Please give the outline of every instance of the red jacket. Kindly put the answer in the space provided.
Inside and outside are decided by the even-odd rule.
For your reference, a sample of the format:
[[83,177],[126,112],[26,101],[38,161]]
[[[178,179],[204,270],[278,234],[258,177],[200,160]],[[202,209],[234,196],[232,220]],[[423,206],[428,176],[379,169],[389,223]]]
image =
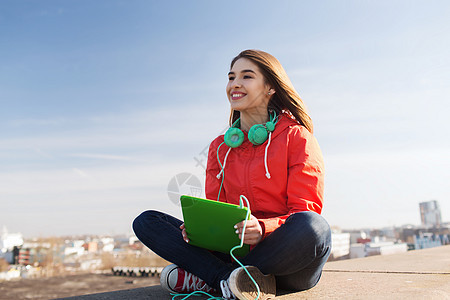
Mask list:
[[[267,166],[271,176],[267,179],[264,161],[265,150],[268,141],[259,146],[255,146],[250,143],[245,132],[245,140],[241,146],[231,149],[227,159],[224,171],[224,181],[219,201],[238,204],[241,193],[248,198],[252,214],[260,221],[265,237],[282,225],[290,214],[302,211],[313,211],[320,214],[322,209],[324,181],[324,168],[322,154],[316,139],[309,131],[284,113],[279,119],[271,138],[271,142],[267,151]],[[222,179],[216,177],[221,170],[218,162],[217,153],[217,148],[225,140],[222,134],[214,140],[210,145],[208,157],[205,188],[206,198],[216,200]],[[222,165],[229,147],[224,144],[220,147],[218,156]]]

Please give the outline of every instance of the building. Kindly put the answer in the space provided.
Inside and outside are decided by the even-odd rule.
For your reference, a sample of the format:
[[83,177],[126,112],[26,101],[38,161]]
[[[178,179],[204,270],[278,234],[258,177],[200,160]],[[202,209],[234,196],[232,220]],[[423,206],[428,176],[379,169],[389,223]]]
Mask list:
[[349,256],[351,259],[377,255],[387,255],[399,253],[403,253],[408,251],[408,245],[405,243],[396,243],[388,241],[383,242],[371,242],[363,244],[361,243],[352,244],[350,248],[350,254]]
[[381,255],[387,255],[399,253],[403,253],[408,251],[408,247],[406,243],[381,242],[376,242],[378,243],[370,243],[366,244],[366,256]]
[[346,233],[338,232],[334,231],[336,232],[332,232],[331,239],[332,237],[332,247],[330,256],[330,260],[344,259],[348,258],[348,256],[350,252],[350,233]]
[[423,226],[438,227],[440,226],[442,222],[441,217],[441,213],[440,209],[439,204],[436,200],[431,200],[433,201],[423,202],[419,203],[420,212],[421,220]]
[[365,243],[352,243],[350,247],[350,252],[349,257],[350,259],[366,257],[366,247]]
[[429,227],[424,226],[420,227],[409,226],[402,228],[399,234],[399,239],[407,243],[410,250],[430,248],[450,244],[450,228],[447,224],[443,223],[438,227]]
[[18,264],[21,265],[30,265],[31,260],[29,259],[31,258],[30,249],[28,248],[21,248],[19,251],[18,260]]
[[0,239],[0,252],[6,253],[4,252],[12,251],[14,247],[18,247],[22,246],[24,242],[23,237],[21,233],[8,233],[8,231],[4,225]]

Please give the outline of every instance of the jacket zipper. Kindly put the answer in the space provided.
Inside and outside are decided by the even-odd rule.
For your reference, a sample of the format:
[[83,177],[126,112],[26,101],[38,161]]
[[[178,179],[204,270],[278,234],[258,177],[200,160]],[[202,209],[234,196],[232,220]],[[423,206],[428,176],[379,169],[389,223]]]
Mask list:
[[[250,149],[251,150],[249,159],[247,159],[245,166],[246,183],[247,189],[246,189],[249,194],[250,195],[244,195],[248,197],[250,201],[249,202],[253,204],[255,203],[255,200],[253,196],[253,191],[252,186],[250,180],[250,173],[249,171],[250,167],[250,163],[252,162],[255,155],[255,147],[251,146]],[[250,209],[251,211],[251,206]]]

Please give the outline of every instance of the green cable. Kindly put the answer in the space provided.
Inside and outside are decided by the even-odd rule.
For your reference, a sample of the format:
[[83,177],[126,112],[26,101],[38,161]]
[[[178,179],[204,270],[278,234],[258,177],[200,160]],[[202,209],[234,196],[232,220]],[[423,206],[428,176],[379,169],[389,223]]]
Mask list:
[[[248,199],[244,195],[240,195],[240,199],[239,200],[240,204],[240,208],[243,208],[243,203],[242,199],[246,200],[247,208],[247,213],[244,222],[243,230],[241,239],[240,244],[234,247],[230,251],[230,255],[239,265],[239,266],[243,268],[251,280],[257,288],[257,297],[253,300],[258,300],[260,297],[260,290],[259,286],[243,264],[234,256],[233,251],[243,247],[243,244],[246,226],[247,226],[247,222],[250,216],[250,207]],[[172,297],[172,300],[176,300],[176,297],[185,297],[178,300],[184,300],[189,298],[192,296],[197,296],[197,294],[201,294],[209,296],[208,300],[220,300],[224,298],[220,297],[215,297],[206,292],[200,291],[195,291],[189,294],[179,294],[171,293]],[[222,178],[218,193],[217,202],[219,199],[224,180],[224,174],[222,174]],[[221,169],[223,168],[219,158],[219,148],[226,142],[222,142],[218,147],[217,152],[217,159]]]
[[235,261],[242,267],[249,277],[254,284],[257,289],[257,297],[253,300],[258,300],[260,297],[260,290],[259,286],[243,264],[236,258],[232,252],[236,249],[242,248],[243,246],[244,236],[247,223],[248,219],[250,215],[250,211],[249,207],[250,207],[248,199],[243,195],[240,195],[240,205],[241,209],[243,207],[243,203],[242,199],[245,199],[247,206],[247,212],[246,217],[244,223],[242,235],[240,244],[239,245],[234,247],[230,250],[230,254]]
[[[224,181],[224,171],[223,174],[221,176],[222,178],[218,193],[217,200],[218,202],[220,198],[220,195]],[[222,168],[223,170],[223,167],[220,161],[219,155],[219,151],[220,147],[226,142],[223,142],[218,146],[217,151],[217,159],[221,170]]]
[[205,295],[209,297],[207,300],[223,300],[223,298],[221,297],[217,297],[213,296],[206,292],[200,291],[195,291],[189,294],[179,294],[171,293],[172,297],[172,300],[176,300],[176,297],[185,297],[181,299],[178,300],[183,300],[187,299],[192,296],[198,296]]
[[[240,208],[243,208],[243,203],[242,199],[246,200],[247,208],[247,213],[244,222],[243,231],[241,239],[240,244],[234,247],[230,250],[230,254],[235,261],[243,268],[249,277],[256,287],[257,289],[257,296],[254,300],[258,300],[260,296],[260,289],[258,285],[245,266],[234,256],[233,251],[235,250],[243,247],[243,244],[246,226],[250,215],[250,207],[248,199],[243,195],[240,195],[240,199],[239,200],[240,204]],[[223,167],[220,161],[219,155],[219,151],[220,147],[226,142],[222,142],[218,147],[217,152],[217,158],[220,168],[222,169]],[[217,201],[219,201],[219,199],[222,187],[224,180],[224,174],[222,174],[222,178],[218,194]]]
[[[242,267],[249,277],[257,289],[257,297],[253,300],[258,300],[260,297],[260,290],[259,286],[243,264],[234,256],[233,251],[243,247],[243,244],[246,226],[247,226],[247,222],[250,216],[250,211],[249,207],[250,207],[248,199],[244,195],[240,195],[240,208],[243,208],[243,203],[242,199],[246,200],[247,208],[247,213],[244,222],[243,231],[241,239],[240,244],[234,247],[230,250],[230,254],[235,261]],[[206,292],[200,291],[195,291],[189,294],[177,294],[171,293],[172,297],[172,300],[176,300],[177,297],[185,297],[178,300],[184,300],[189,298],[192,296],[197,296],[199,293],[211,297],[206,300],[221,300],[223,297],[217,297],[213,296]]]

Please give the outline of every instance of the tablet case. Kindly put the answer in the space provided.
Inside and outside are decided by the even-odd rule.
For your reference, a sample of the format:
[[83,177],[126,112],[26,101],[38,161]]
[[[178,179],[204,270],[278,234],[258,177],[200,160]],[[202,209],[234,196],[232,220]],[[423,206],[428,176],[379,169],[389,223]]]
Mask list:
[[[240,244],[239,235],[235,233],[234,225],[244,220],[247,214],[247,207],[241,208],[237,205],[183,195],[180,199],[187,236],[190,244],[210,250],[216,251],[229,254],[230,249]],[[249,253],[250,246],[244,243],[243,248],[237,248],[232,254],[242,257]]]

